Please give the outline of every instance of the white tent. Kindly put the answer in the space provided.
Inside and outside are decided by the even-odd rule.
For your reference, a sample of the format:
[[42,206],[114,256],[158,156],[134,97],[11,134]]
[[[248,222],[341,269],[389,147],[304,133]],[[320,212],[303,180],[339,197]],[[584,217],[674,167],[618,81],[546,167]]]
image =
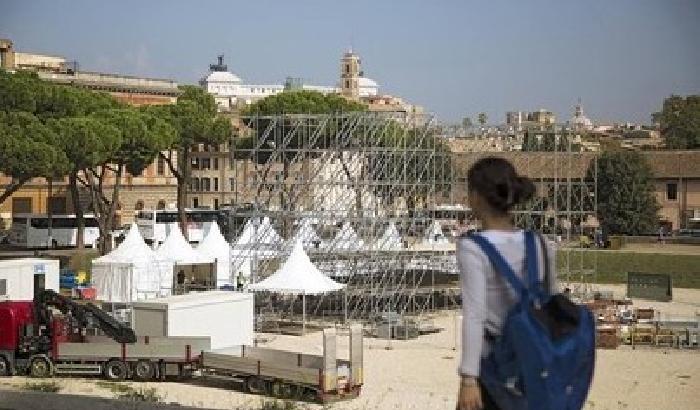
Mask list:
[[[155,252],[158,257],[169,262],[173,265],[197,265],[210,264],[214,262],[214,258],[203,254],[192,247],[182,234],[181,230],[177,227],[172,229],[165,240]],[[169,290],[167,293],[169,294],[172,287],[174,276],[171,271],[171,275],[163,275],[161,278],[161,288]]]
[[234,244],[234,248],[239,248],[254,245],[258,245],[278,246],[283,244],[283,240],[273,227],[269,218],[265,217],[262,222],[257,218],[249,219],[244,226],[243,231]]
[[450,243],[448,239],[443,232],[441,223],[436,220],[425,230],[424,244],[431,245],[441,245]]
[[258,218],[252,218],[247,221],[243,228],[241,233],[232,246],[231,255],[231,272],[234,277],[241,275],[245,278],[251,278],[257,261],[278,257],[283,243],[283,239],[276,231],[272,225],[269,218],[265,217],[262,221]]
[[403,248],[403,242],[400,234],[394,222],[390,222],[380,238],[378,238],[375,244],[375,249],[380,250],[399,250]]
[[322,241],[320,237],[314,229],[310,219],[306,218],[301,221],[300,226],[298,230],[290,242],[293,247],[297,242],[301,242],[305,249],[314,248],[318,246],[320,247]]
[[158,296],[162,292],[161,285],[162,277],[172,273],[172,264],[156,255],[144,241],[137,226],[133,222],[124,240],[118,247],[108,254],[92,260],[92,280],[97,292],[97,298],[104,301],[126,303]]
[[364,248],[364,242],[357,234],[349,222],[345,222],[328,247],[333,250],[359,250]]
[[217,267],[216,271],[217,281],[217,287],[233,284],[234,280],[231,276],[231,253],[230,246],[221,233],[217,223],[213,222],[207,234],[198,246],[196,250],[200,253],[216,260]]
[[284,294],[298,295],[302,294],[303,306],[303,329],[305,329],[305,296],[322,294],[337,291],[343,289],[345,285],[336,282],[322,273],[313,264],[304,250],[301,242],[297,242],[294,246],[291,253],[279,270],[272,275],[260,282],[250,285],[248,289],[254,291],[266,291]]

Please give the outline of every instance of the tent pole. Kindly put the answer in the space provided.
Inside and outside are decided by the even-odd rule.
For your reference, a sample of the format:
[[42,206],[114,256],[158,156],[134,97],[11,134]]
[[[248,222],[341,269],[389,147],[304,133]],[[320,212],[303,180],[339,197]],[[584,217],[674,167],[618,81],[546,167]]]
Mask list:
[[305,292],[303,292],[302,297],[302,337],[305,333],[305,323],[306,311]]

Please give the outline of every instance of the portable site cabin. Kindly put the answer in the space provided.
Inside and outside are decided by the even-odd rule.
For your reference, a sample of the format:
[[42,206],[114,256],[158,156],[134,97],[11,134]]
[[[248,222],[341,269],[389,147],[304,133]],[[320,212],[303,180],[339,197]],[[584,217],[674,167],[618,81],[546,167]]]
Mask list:
[[59,261],[54,259],[26,258],[20,258],[18,259],[0,260],[0,301],[4,300],[21,301],[29,301],[33,300],[36,292],[40,289],[49,289],[59,292]]
[[134,303],[132,315],[132,326],[137,336],[187,336],[191,337],[202,336],[211,336],[211,349],[218,349],[243,345],[253,345],[253,297],[251,293],[227,291],[208,291],[206,292],[196,292]]
[[108,302],[125,303],[161,296],[161,284],[162,278],[172,271],[172,264],[156,255],[146,244],[134,222],[129,230],[123,242],[111,252],[92,261],[92,280],[97,292],[97,299]]

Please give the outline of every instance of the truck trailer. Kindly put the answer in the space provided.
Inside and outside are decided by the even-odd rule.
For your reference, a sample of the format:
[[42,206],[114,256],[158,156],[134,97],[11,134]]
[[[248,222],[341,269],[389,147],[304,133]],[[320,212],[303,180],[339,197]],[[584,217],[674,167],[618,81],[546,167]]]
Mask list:
[[54,375],[101,375],[110,380],[122,380],[128,378],[139,380],[163,379],[167,376],[187,376],[199,359],[201,352],[210,349],[209,337],[137,337],[129,326],[121,323],[93,304],[80,304],[53,291],[46,289],[37,292],[33,301],[10,301],[0,302],[0,377],[16,374],[26,374],[36,377],[50,377]]
[[307,399],[315,399],[323,403],[337,400],[357,397],[360,393],[363,382],[363,342],[362,327],[358,325],[350,326],[349,360],[338,358],[336,341],[337,337],[335,329],[324,329],[323,334],[323,351],[322,355],[305,354],[261,347],[241,346],[239,351],[208,351],[202,352],[197,368],[201,376],[227,380],[242,384],[246,392],[265,394],[280,398]]
[[163,380],[168,376],[214,378],[242,384],[245,391],[282,397],[327,402],[359,395],[363,382],[363,339],[361,326],[350,326],[349,359],[338,359],[335,329],[325,329],[323,335],[323,352],[319,356],[246,345],[212,350],[210,336],[137,336],[131,327],[118,321],[92,303],[79,303],[50,290],[42,290],[36,293],[33,301],[0,301],[0,376],[19,374],[42,378],[63,375],[101,376],[114,381],[129,379],[140,381]]

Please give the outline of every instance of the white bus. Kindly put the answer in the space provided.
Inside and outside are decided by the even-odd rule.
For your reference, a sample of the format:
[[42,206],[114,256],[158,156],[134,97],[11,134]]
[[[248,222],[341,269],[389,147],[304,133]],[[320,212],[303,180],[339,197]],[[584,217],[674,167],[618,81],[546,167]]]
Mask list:
[[[143,210],[138,212],[136,216],[136,223],[142,236],[147,242],[158,244],[163,242],[168,235],[172,227],[178,226],[178,210]],[[224,211],[205,209],[186,209],[187,218],[188,238],[190,242],[198,243],[202,241],[212,222],[217,221],[222,231],[226,222],[223,219]]]
[[[10,245],[27,248],[64,247],[76,247],[77,229],[76,218],[74,214],[58,215],[52,215],[50,224],[46,214],[13,214],[12,223],[7,239]],[[100,234],[97,220],[94,215],[86,214],[84,218],[84,244],[88,247],[96,247]],[[49,238],[49,225],[51,225],[51,238]]]

